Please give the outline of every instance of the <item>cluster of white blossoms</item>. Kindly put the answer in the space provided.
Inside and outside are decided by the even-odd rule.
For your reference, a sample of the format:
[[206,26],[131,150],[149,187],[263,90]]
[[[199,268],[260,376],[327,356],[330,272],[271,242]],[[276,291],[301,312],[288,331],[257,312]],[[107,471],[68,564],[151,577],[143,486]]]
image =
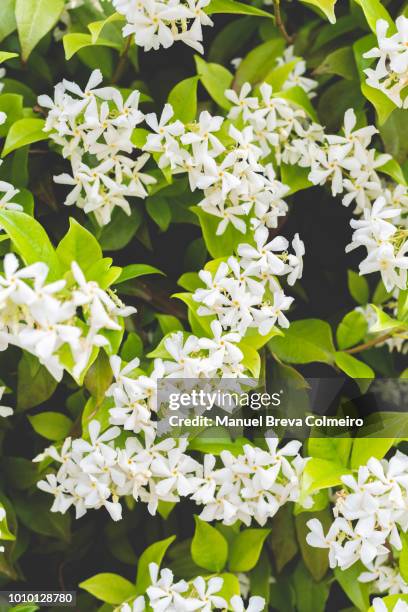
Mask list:
[[360,559],[367,569],[358,577],[361,582],[371,582],[378,592],[408,593],[408,586],[399,574],[398,567],[394,566],[393,550],[399,551],[403,548],[400,532],[406,533],[408,529],[408,456],[399,451],[389,460],[384,459],[380,461],[372,457],[366,465],[359,468],[357,477],[346,475],[342,477],[344,487],[336,493],[333,511],[334,520],[326,535],[319,519],[311,519],[307,524],[310,530],[306,540],[311,546],[328,549],[330,568],[340,567],[344,571]]
[[223,333],[219,321],[213,321],[211,325],[213,337],[198,337],[181,332],[172,333],[164,339],[163,346],[169,357],[164,359],[156,358],[149,377],[138,370],[140,363],[137,357],[122,367],[122,360],[117,356],[112,356],[110,360],[114,381],[107,391],[106,396],[111,399],[114,405],[110,410],[110,424],[123,427],[125,431],[129,431],[138,434],[143,432],[150,437],[156,435],[157,425],[151,414],[158,412],[157,385],[158,380],[163,378],[184,379],[207,379],[239,378],[250,375],[242,363],[243,353],[237,345],[241,338],[238,334]]
[[295,254],[287,254],[288,242],[286,238],[278,236],[269,241],[267,227],[259,226],[255,233],[256,247],[249,244],[240,244],[237,249],[238,257],[231,257],[220,263],[217,269],[212,273],[208,270],[201,270],[198,275],[206,287],[197,289],[192,297],[199,305],[197,312],[200,316],[216,316],[223,329],[227,329],[243,338],[248,330],[255,328],[262,335],[267,335],[275,325],[285,328],[289,327],[289,322],[284,313],[289,309],[294,299],[285,295],[276,277],[286,275],[289,284],[293,285],[302,275],[303,265],[304,245],[297,233],[292,243]]
[[[122,515],[121,497],[128,496],[147,504],[148,510],[154,516],[161,501],[175,503],[187,496],[203,507],[200,517],[206,521],[218,520],[230,526],[238,520],[249,526],[253,520],[262,525],[273,516],[285,502],[295,502],[299,497],[299,482],[306,460],[299,455],[301,442],[292,441],[279,450],[277,438],[266,439],[266,450],[248,445],[243,446],[242,454],[236,457],[228,451],[223,451],[218,461],[213,455],[203,455],[203,465],[187,454],[188,442],[187,437],[157,439],[154,427],[144,427],[143,436],[128,435],[124,445],[116,447],[114,441],[124,431],[115,425],[102,433],[99,421],[92,421],[89,426],[89,440],[67,438],[59,451],[52,445],[34,460],[40,461],[48,456],[61,465],[56,474],[48,474],[46,478],[38,483],[39,488],[55,496],[51,511],[65,513],[71,505],[75,507],[77,519],[91,509],[105,507],[114,520],[119,520]],[[111,412],[111,420],[116,421],[116,406]],[[133,404],[138,411],[137,398]]]
[[367,77],[366,84],[379,90],[387,96],[400,108],[408,108],[408,103],[407,98],[402,96],[408,82],[408,54],[407,50],[408,42],[408,18],[402,14],[395,20],[396,32],[388,37],[387,34],[391,25],[386,20],[382,19],[378,20],[376,24],[376,30],[378,42],[378,46],[365,53],[363,57],[369,59],[373,58],[377,60],[377,65],[373,68],[369,68],[364,71]]
[[[239,130],[233,123],[239,124],[239,115],[243,110],[244,118],[253,98],[247,99],[246,96],[250,89],[249,85],[244,87],[239,98],[234,91],[227,91],[226,96],[239,105],[230,114],[228,132],[225,136],[224,117],[211,115],[208,111],[203,111],[196,121],[185,125],[179,121],[172,121],[173,110],[170,104],[166,104],[160,119],[153,114],[146,116],[146,121],[154,132],[148,136],[144,150],[159,155],[158,165],[162,168],[169,168],[173,174],[183,173],[187,172],[191,190],[201,189],[205,196],[198,204],[205,212],[220,219],[216,233],[221,236],[230,224],[244,235],[249,226],[255,230],[260,226],[271,228],[277,228],[279,218],[286,215],[288,208],[282,197],[290,190],[276,179],[272,164],[261,162],[267,156],[270,148],[269,139],[275,140],[275,135],[271,132],[277,126],[267,125],[273,111],[260,112],[258,130],[251,125]],[[272,89],[267,85],[262,87],[263,91]]]
[[406,186],[384,181],[378,174],[391,157],[385,154],[380,154],[370,146],[372,138],[378,131],[373,125],[356,129],[356,116],[351,108],[345,114],[344,133],[340,135],[327,135],[322,126],[309,120],[305,112],[286,99],[273,96],[272,89],[268,84],[261,85],[259,95],[254,95],[248,83],[243,85],[239,94],[228,90],[225,96],[235,104],[228,114],[232,118],[242,117],[244,126],[243,133],[250,128],[254,141],[251,145],[262,147],[265,157],[273,153],[278,164],[285,163],[311,169],[307,179],[314,185],[330,184],[333,197],[344,192],[343,203],[346,207],[355,202],[355,214],[362,218],[350,222],[355,230],[352,241],[347,250],[363,246],[367,251],[367,255],[360,265],[360,274],[380,272],[386,289],[390,291],[395,288],[405,289],[407,279],[408,253],[408,191]]
[[136,44],[146,51],[159,49],[161,47],[168,48],[178,41],[185,43],[199,52],[203,53],[202,39],[203,41],[202,26],[212,26],[213,22],[203,9],[210,4],[210,0],[160,0],[112,0],[112,4],[118,12],[125,17],[127,23],[123,29],[123,37],[134,35]]
[[123,305],[117,297],[102,290],[96,282],[87,282],[79,266],[73,261],[71,270],[74,282],[69,285],[62,279],[46,284],[49,268],[44,262],[38,262],[20,269],[18,260],[14,254],[10,253],[5,256],[3,264],[4,273],[0,275],[0,350],[4,351],[11,345],[17,346],[36,356],[56,380],[61,380],[64,371],[66,360],[73,364],[73,375],[77,378],[86,366],[94,348],[110,344],[103,331],[122,329],[117,318],[132,314],[134,309]]
[[38,97],[39,104],[49,110],[44,129],[55,143],[61,147],[63,156],[71,161],[72,175],[65,173],[53,178],[58,183],[73,186],[65,201],[66,205],[75,205],[81,208],[87,213],[94,213],[97,221],[101,226],[110,222],[112,211],[118,206],[129,216],[131,212],[128,197],[145,198],[147,195],[147,187],[156,182],[154,177],[141,171],[149,158],[148,154],[133,155],[137,148],[132,142],[133,131],[145,118],[139,107],[140,91],[134,90],[125,101],[116,87],[98,87],[102,81],[102,73],[95,69],[83,91],[76,83],[65,80],[55,86],[54,100],[44,94]]
[[146,595],[141,595],[132,602],[123,604],[120,608],[120,612],[141,612],[146,610],[146,596],[149,604],[149,608],[155,612],[184,612],[198,610],[205,612],[213,610],[224,610],[228,609],[234,612],[262,612],[266,606],[265,600],[258,596],[251,597],[246,605],[240,595],[233,596],[229,603],[219,595],[225,580],[220,576],[214,576],[206,579],[199,576],[188,582],[182,580],[175,582],[173,572],[167,568],[160,569],[156,563],[149,563],[149,569],[151,583],[146,591]]

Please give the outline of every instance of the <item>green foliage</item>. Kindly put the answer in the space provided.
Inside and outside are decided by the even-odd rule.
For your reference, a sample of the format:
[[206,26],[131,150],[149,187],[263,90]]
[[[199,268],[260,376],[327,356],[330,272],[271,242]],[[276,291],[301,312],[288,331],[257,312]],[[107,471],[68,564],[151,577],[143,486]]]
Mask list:
[[149,563],[155,563],[160,565],[165,554],[168,548],[175,539],[175,535],[156,542],[147,548],[139,558],[137,569],[136,588],[138,594],[143,594],[151,583],[149,568]]
[[348,285],[350,293],[354,299],[357,303],[363,305],[367,304],[369,297],[369,289],[368,284],[366,279],[355,272],[351,270],[348,270]]
[[17,410],[24,411],[36,406],[50,398],[53,394],[57,387],[57,382],[51,375],[46,368],[39,363],[38,359],[25,351],[22,355],[18,365],[17,405]]
[[283,337],[278,336],[269,341],[268,346],[271,352],[275,354],[285,362],[301,364],[316,361],[330,364],[333,363],[335,350],[333,344],[331,328],[325,321],[314,319],[308,319],[301,321],[295,321],[284,333]]
[[174,118],[180,120],[185,123],[191,122],[195,119],[197,111],[197,91],[198,77],[192,77],[179,82],[169,93],[168,102],[172,105],[174,112]]
[[337,0],[324,0],[320,1],[316,0],[300,0],[315,7],[316,7],[324,13],[328,20],[332,23],[336,23],[336,18],[334,10]]
[[238,572],[245,572],[254,568],[257,563],[262,550],[263,545],[270,532],[270,529],[243,529],[234,539],[231,545],[229,557],[229,567],[231,571]]
[[100,573],[82,582],[79,586],[83,589],[90,593],[98,599],[110,604],[119,604],[125,601],[135,595],[135,586],[131,582],[120,576],[112,573]]
[[201,57],[195,55],[195,60],[197,69],[197,73],[202,84],[215,102],[222,108],[226,109],[230,108],[230,102],[225,98],[224,93],[226,89],[230,88],[234,76],[225,68],[218,64],[205,62]]
[[193,561],[200,567],[213,572],[220,572],[225,566],[228,556],[228,544],[226,540],[219,531],[207,523],[200,520],[196,515],[195,520],[195,531],[191,546],[191,553]]
[[32,0],[16,0],[15,5],[15,16],[23,60],[26,61],[35,47],[44,36],[54,27],[64,8],[64,1],[62,0]]
[[48,139],[48,135],[43,131],[44,125],[44,119],[28,118],[23,118],[13,123],[8,132],[2,153],[3,158],[12,152],[25,146],[33,143]]
[[40,435],[50,440],[54,441],[63,439],[68,436],[73,424],[71,420],[63,414],[56,412],[45,412],[32,416],[28,417],[33,429]]
[[337,567],[334,571],[336,579],[351,602],[355,605],[358,610],[365,611],[369,607],[368,585],[359,581],[358,577],[364,569],[363,564],[359,562],[354,564],[349,568],[345,570],[341,570]]
[[337,329],[336,336],[338,345],[340,349],[345,349],[355,345],[365,337],[367,330],[367,322],[361,312],[353,311],[344,316]]

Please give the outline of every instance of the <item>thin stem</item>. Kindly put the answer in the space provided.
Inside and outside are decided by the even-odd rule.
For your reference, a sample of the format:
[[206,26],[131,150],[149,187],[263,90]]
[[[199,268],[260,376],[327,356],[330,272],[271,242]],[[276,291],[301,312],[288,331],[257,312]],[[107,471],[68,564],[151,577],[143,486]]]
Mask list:
[[287,31],[284,23],[282,19],[280,8],[280,0],[273,0],[274,12],[276,25],[282,34],[286,41],[290,44],[293,42],[293,37],[289,35]]
[[397,333],[403,330],[398,328],[392,331],[377,337],[365,343],[356,346],[345,351],[346,353],[353,354],[358,353],[371,348],[393,337]]
[[129,35],[126,41],[126,44],[122,53],[120,56],[118,64],[115,71],[112,79],[112,83],[115,84],[119,81],[125,69],[128,57],[128,53],[131,45],[132,39],[132,35]]

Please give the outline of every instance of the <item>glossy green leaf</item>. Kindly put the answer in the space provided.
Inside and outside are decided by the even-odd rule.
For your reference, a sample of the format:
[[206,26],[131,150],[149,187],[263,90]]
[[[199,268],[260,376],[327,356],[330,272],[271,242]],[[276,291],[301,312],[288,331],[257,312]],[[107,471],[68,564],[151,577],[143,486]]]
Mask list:
[[254,568],[260,556],[264,542],[270,532],[270,529],[253,529],[249,528],[242,531],[235,537],[230,547],[229,562],[230,570],[236,572],[245,572]]
[[334,348],[331,329],[327,322],[316,319],[308,319],[300,321],[294,321],[288,329],[284,330],[284,337],[277,336],[269,341],[268,346],[272,352],[285,362],[302,364],[317,361],[331,364],[334,359]]
[[228,555],[228,544],[226,540],[219,531],[207,523],[195,516],[195,530],[191,545],[191,554],[194,562],[200,567],[213,572],[220,572],[224,567],[226,563]]
[[13,151],[27,145],[48,139],[48,135],[43,130],[45,123],[43,119],[25,118],[17,120],[11,127],[6,139],[2,153],[3,158]]
[[100,573],[80,583],[79,586],[86,591],[98,599],[113,605],[120,604],[135,595],[136,591],[135,586],[128,580],[116,574],[110,573]]
[[230,88],[233,80],[233,75],[225,68],[219,64],[209,63],[205,62],[202,58],[196,55],[195,59],[198,75],[202,84],[215,102],[221,107],[228,110],[232,104],[225,98],[225,90]]
[[22,51],[22,58],[26,61],[38,43],[56,24],[64,8],[64,0],[16,0],[15,7],[15,15],[17,26],[18,34]]
[[73,423],[68,417],[61,413],[49,411],[51,412],[45,412],[32,416],[28,417],[33,428],[38,434],[50,440],[55,441],[61,440],[67,437],[72,429]]
[[367,331],[368,324],[363,314],[357,311],[351,311],[353,312],[347,313],[338,326],[336,334],[338,345],[340,349],[345,349],[355,345],[363,339]]
[[149,563],[155,563],[160,566],[163,558],[168,548],[175,539],[175,535],[162,540],[158,541],[149,546],[141,555],[138,562],[136,584],[137,594],[144,594],[151,583],[149,568]]
[[168,102],[172,105],[174,112],[174,120],[178,119],[186,124],[194,121],[197,113],[197,86],[199,77],[195,76],[183,80],[178,83],[174,87],[169,93]]
[[113,41],[99,37],[97,43],[93,43],[91,35],[82,33],[69,33],[64,36],[63,42],[66,60],[69,60],[80,50],[90,46],[104,46],[119,50],[121,49],[121,45],[114,41]]

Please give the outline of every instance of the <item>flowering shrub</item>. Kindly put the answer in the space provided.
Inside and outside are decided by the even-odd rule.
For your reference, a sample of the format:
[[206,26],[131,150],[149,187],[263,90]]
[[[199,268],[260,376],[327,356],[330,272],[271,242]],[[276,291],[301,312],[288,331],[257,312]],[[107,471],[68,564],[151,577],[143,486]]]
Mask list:
[[[399,1],[246,0],[3,0],[0,5],[0,114],[0,421],[0,573],[4,591],[77,591],[76,609],[86,612],[264,611],[296,612],[408,610],[408,434],[405,420],[408,337],[408,178],[406,113],[408,94],[408,11]],[[284,399],[283,424],[267,428],[194,427],[181,433],[165,423],[159,388],[164,382],[173,389],[190,380],[210,391],[227,379],[234,390],[273,389]],[[302,413],[325,408],[326,395],[310,396],[311,380],[343,380],[361,395],[380,388],[384,405],[390,399],[401,411],[385,411],[362,432],[312,428],[295,436],[288,426]],[[343,390],[336,416],[348,415],[350,394]],[[23,601],[12,610],[37,611],[37,601]]]

